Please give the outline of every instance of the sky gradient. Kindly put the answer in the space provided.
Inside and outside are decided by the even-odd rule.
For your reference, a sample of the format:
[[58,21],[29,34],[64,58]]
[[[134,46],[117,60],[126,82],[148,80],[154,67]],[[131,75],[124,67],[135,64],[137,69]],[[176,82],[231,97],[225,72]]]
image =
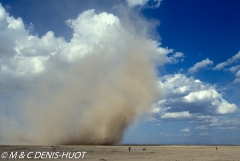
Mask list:
[[[112,80],[123,81],[122,77],[112,77],[104,72],[114,73],[123,73],[119,68],[125,67],[125,58],[129,64],[129,69],[134,72],[142,70],[136,77],[144,81],[139,83],[139,89],[152,88],[148,82],[152,82],[152,74],[153,70],[149,64],[154,64],[157,77],[156,90],[152,89],[143,94],[145,99],[141,99],[131,102],[135,106],[147,105],[157,89],[159,93],[148,107],[139,107],[144,112],[136,119],[130,120],[131,124],[126,127],[121,143],[150,144],[240,144],[240,102],[239,98],[240,82],[240,9],[240,2],[236,0],[226,1],[208,0],[197,0],[193,1],[181,0],[117,0],[109,2],[105,0],[97,1],[91,0],[87,2],[72,0],[51,1],[43,0],[32,1],[0,0],[0,102],[0,143],[13,143],[17,136],[7,137],[8,132],[15,133],[31,134],[31,129],[19,113],[32,104],[43,104],[49,101],[47,97],[55,99],[64,98],[65,95],[55,96],[61,86],[73,88],[65,84],[65,78],[72,83],[77,83],[73,80],[67,78],[75,78],[87,83],[89,79],[84,79],[85,73],[79,72],[82,76],[77,76],[74,69],[75,64],[78,60],[83,64],[87,62],[86,55],[94,53],[99,49],[98,43],[103,42],[110,46],[107,51],[116,53],[116,57],[101,57],[97,55],[95,59],[104,61],[88,61],[94,64],[91,75],[96,76],[96,84]],[[127,53],[135,46],[139,56],[133,55],[124,57],[119,53],[126,48]],[[100,92],[97,87],[90,86],[75,89],[83,90],[88,96],[88,88],[94,91]],[[126,93],[121,89],[116,97],[122,97],[121,92]],[[79,66],[91,70],[91,66]],[[34,107],[34,111],[38,111],[39,106]],[[143,57],[149,59],[149,62],[144,61]],[[64,74],[64,71],[70,71],[70,74]],[[56,77],[51,77],[51,73],[55,73]],[[76,100],[71,97],[68,102]],[[68,118],[69,124],[74,123]],[[33,125],[45,126],[38,123]],[[93,103],[99,104],[98,100]],[[144,90],[139,90],[140,94]]]

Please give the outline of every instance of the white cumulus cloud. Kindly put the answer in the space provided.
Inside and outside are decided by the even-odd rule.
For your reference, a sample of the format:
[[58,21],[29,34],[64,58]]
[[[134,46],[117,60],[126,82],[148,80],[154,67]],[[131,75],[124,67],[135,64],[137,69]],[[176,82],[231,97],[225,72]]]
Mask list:
[[[112,46],[118,45],[122,50],[126,49],[126,43],[122,41],[116,43],[115,39],[123,37],[122,35],[128,34],[130,39],[134,39],[133,35],[124,29],[120,22],[120,19],[112,14],[104,12],[97,15],[94,10],[88,10],[80,14],[77,19],[70,19],[66,21],[68,26],[73,29],[73,36],[70,42],[66,42],[64,38],[54,36],[54,32],[50,31],[41,37],[31,34],[29,29],[26,28],[21,18],[15,18],[9,15],[1,5],[0,6],[1,15],[0,20],[1,29],[0,32],[0,73],[11,73],[15,75],[28,75],[37,74],[44,71],[47,65],[54,64],[55,67],[70,64],[86,55],[94,51],[96,47],[103,49],[106,43],[109,43],[108,50],[114,54],[119,51]],[[171,50],[158,46],[161,44],[150,39],[145,42],[146,49],[150,53],[153,61],[159,65],[163,65],[165,63],[163,58],[168,59],[167,55],[171,53]],[[181,53],[176,53],[173,62],[182,55]]]
[[[234,72],[236,77],[235,80],[231,83],[236,84],[240,83],[240,65],[236,65],[237,62],[238,64],[240,57],[240,51],[235,55],[231,57],[231,58],[224,62],[218,64],[212,69],[215,70],[223,70],[228,71],[234,74]],[[228,68],[227,70],[226,67],[228,66],[231,66],[229,67]],[[231,65],[233,64],[236,64],[232,66]]]
[[236,78],[233,83],[236,84],[240,83],[240,78]]
[[214,63],[212,62],[214,61],[212,61],[207,58],[208,59],[202,60],[202,61],[197,63],[192,67],[188,69],[188,72],[193,73],[198,72],[200,68],[201,69],[205,69]]
[[221,70],[225,68],[223,67],[225,67],[232,64],[236,62],[240,59],[240,51],[235,55],[231,57],[231,58],[224,62],[218,64],[212,69],[217,70]]
[[[231,57],[231,58],[224,62],[218,64],[212,69],[215,70],[223,70],[228,71],[232,73],[235,73],[236,78],[235,79],[233,82],[233,84],[237,84],[240,83],[240,65],[235,65],[233,66],[230,65],[235,64],[238,62],[239,62],[240,56],[240,51],[235,55]],[[227,66],[231,66],[231,67],[229,67],[227,70],[226,68]]]
[[206,132],[203,132],[198,135],[200,136],[208,136],[210,134]]
[[204,130],[208,128],[204,125],[200,126],[198,126],[194,129],[199,129]]
[[227,102],[223,97],[222,94],[217,91],[216,87],[211,85],[207,83],[204,83],[199,80],[195,79],[192,77],[188,77],[182,74],[176,74],[174,75],[167,75],[162,77],[160,85],[163,90],[163,96],[154,107],[154,115],[159,118],[166,119],[166,118],[179,119],[185,118],[186,119],[191,118],[192,120],[205,119],[204,115],[205,116],[209,116],[219,114],[217,115],[221,115],[233,113],[239,108],[235,104]]
[[237,66],[231,66],[233,67],[229,68],[229,70],[231,73],[235,73],[239,68],[240,70],[240,65],[235,65]]
[[192,115],[187,111],[184,111],[180,112],[167,112],[162,115],[161,118],[165,118],[163,119],[170,118],[172,119],[179,118],[177,119],[182,118],[190,118]]
[[[128,4],[129,7],[142,6],[153,8],[155,8],[159,7],[162,0],[126,0]],[[150,3],[152,4],[147,4]]]
[[238,70],[237,74],[236,72],[236,77],[240,77],[240,70]]
[[[184,60],[184,54],[181,52],[177,52],[172,55],[165,58],[165,62],[171,64],[175,64],[179,62],[179,61],[183,62]],[[172,50],[169,51],[174,52]]]
[[0,33],[0,73],[11,73],[15,75],[29,75],[38,73],[44,70],[45,63],[49,58],[49,57],[55,53],[63,47],[65,42],[63,38],[55,38],[52,31],[47,32],[45,35],[40,38],[36,35],[31,35],[30,32],[31,29],[26,29],[24,24],[21,18],[16,19],[8,14],[5,10],[0,3],[0,9],[1,13],[0,24],[1,28]]
[[190,132],[190,128],[188,127],[183,129],[182,128],[181,132]]

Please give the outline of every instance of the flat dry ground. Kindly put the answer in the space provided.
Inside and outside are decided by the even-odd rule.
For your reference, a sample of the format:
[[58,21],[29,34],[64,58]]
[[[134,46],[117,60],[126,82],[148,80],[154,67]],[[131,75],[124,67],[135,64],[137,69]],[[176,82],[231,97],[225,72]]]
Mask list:
[[[25,152],[26,155],[29,152],[43,152],[43,151],[48,152],[52,152],[51,146],[0,146],[0,161],[9,160],[43,160],[47,161],[48,160],[75,160],[98,161],[107,161],[130,160],[128,161],[135,160],[142,161],[147,160],[152,161],[240,161],[240,146],[216,146],[219,148],[216,150],[215,146],[131,146],[131,152],[128,151],[128,146],[60,146],[56,147],[55,152],[59,152],[60,154],[64,152],[81,152],[85,151],[88,153],[84,155],[84,159],[81,158],[77,159],[69,159],[58,157],[58,159],[39,159],[41,158],[35,159],[27,159],[26,157],[23,159],[16,158],[18,159],[1,158],[1,154],[5,152],[9,154],[12,152],[18,152],[19,155],[21,152]],[[142,149],[145,148],[145,150]]]

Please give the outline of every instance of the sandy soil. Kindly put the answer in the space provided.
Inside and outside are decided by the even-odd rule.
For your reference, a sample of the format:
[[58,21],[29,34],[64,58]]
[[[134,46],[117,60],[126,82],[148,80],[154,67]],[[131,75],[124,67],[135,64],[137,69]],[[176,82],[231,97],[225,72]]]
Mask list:
[[[131,146],[131,152],[128,151],[128,146],[57,146],[54,152],[51,146],[6,146],[2,145],[0,148],[0,161],[9,160],[45,160],[75,160],[98,161],[102,161],[135,160],[142,161],[146,160],[161,161],[240,161],[240,146],[217,146],[217,150],[215,146]],[[47,151],[53,155],[50,158],[45,156]],[[20,157],[21,152],[24,152],[24,159]],[[84,156],[82,159],[83,154],[82,152],[87,152]],[[31,157],[31,159],[26,158],[28,153],[28,157]],[[74,159],[70,159],[71,155]],[[14,157],[14,159],[9,159]],[[15,154],[15,156],[11,155]]]

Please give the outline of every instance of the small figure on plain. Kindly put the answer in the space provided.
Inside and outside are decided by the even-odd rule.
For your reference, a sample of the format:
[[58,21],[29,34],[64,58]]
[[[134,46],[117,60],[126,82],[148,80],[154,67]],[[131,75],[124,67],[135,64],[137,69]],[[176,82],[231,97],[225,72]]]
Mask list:
[[131,148],[132,147],[128,147],[129,153],[131,149]]
[[51,148],[54,152],[56,148],[57,147],[53,146]]
[[218,149],[216,146],[216,151]]

